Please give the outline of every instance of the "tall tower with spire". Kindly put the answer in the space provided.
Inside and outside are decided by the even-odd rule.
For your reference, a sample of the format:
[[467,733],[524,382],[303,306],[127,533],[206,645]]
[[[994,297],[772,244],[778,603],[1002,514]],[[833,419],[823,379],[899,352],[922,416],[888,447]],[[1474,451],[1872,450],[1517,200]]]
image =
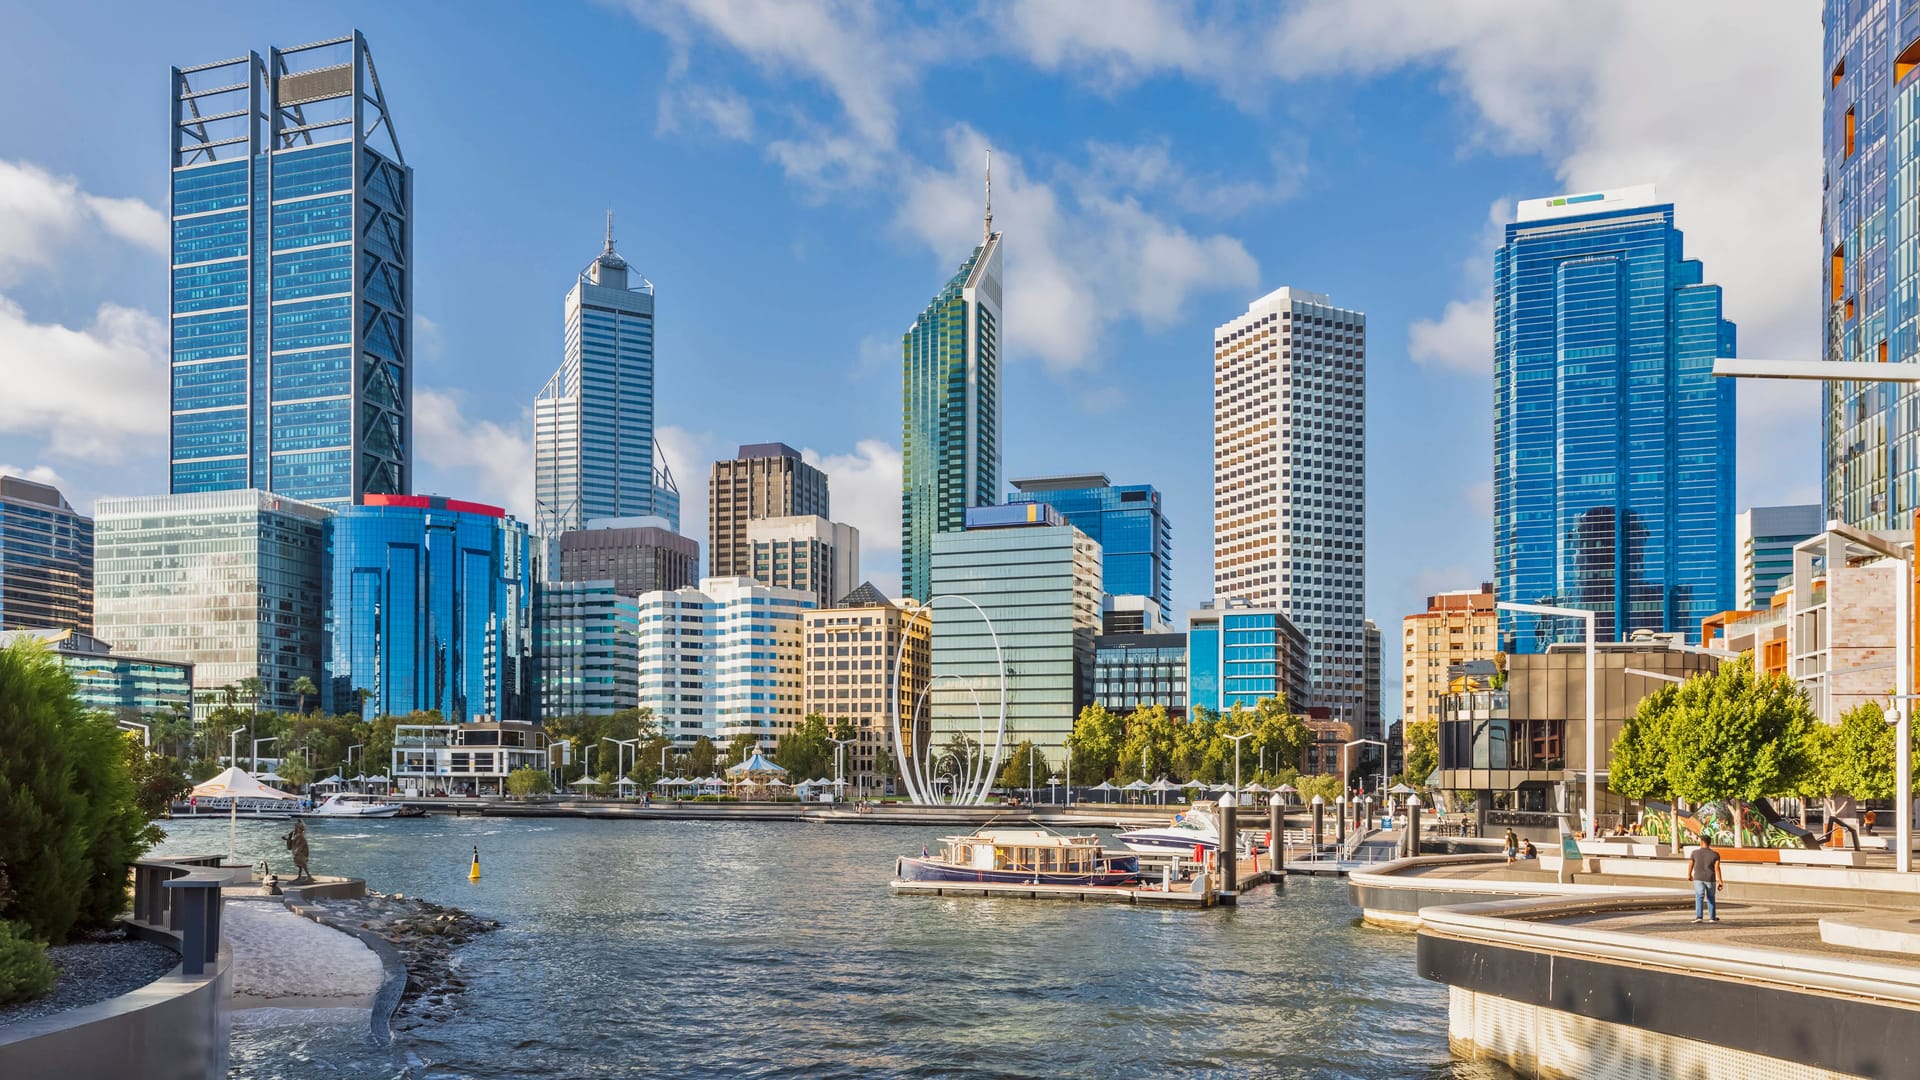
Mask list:
[[1002,333],[1001,234],[993,231],[989,156],[983,238],[903,335],[903,427],[902,588],[905,595],[923,601],[930,597],[933,536],[962,529],[966,508],[999,503],[1002,407],[999,387]]
[[536,528],[549,538],[584,526],[590,519],[650,516],[663,518],[678,532],[680,496],[656,444],[654,415],[654,285],[632,270],[615,248],[612,212],[608,210],[604,250],[580,272],[564,303],[564,351],[561,365],[535,399]]

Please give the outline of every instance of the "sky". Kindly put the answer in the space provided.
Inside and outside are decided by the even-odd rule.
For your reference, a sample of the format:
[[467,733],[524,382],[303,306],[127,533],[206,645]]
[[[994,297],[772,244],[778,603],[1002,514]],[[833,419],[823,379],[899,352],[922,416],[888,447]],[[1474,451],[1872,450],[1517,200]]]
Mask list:
[[[502,504],[530,518],[532,399],[561,359],[563,295],[599,247],[610,208],[621,252],[657,287],[656,422],[683,496],[683,530],[704,542],[708,464],[746,442],[786,441],[829,471],[834,515],[862,529],[864,575],[892,594],[899,584],[900,335],[980,238],[984,157],[992,149],[994,225],[1004,234],[1006,478],[1090,471],[1160,488],[1173,525],[1175,609],[1184,613],[1211,595],[1211,330],[1285,284],[1368,314],[1367,611],[1389,634],[1434,591],[1472,587],[1491,576],[1491,253],[1517,199],[1654,182],[1738,325],[1741,356],[1812,359],[1820,344],[1820,6],[1813,0],[1639,4],[1318,0],[1240,7],[1138,1],[979,0],[931,7],[822,0],[276,5],[68,4],[0,3],[9,56],[0,84],[0,138],[0,470],[57,483],[73,502],[166,491],[167,69],[363,31],[415,177],[415,490]],[[1725,465],[1739,507],[1819,500],[1818,393],[1806,385],[1765,382],[1740,387],[1738,460]],[[1387,717],[1398,716],[1398,666],[1388,663]]]

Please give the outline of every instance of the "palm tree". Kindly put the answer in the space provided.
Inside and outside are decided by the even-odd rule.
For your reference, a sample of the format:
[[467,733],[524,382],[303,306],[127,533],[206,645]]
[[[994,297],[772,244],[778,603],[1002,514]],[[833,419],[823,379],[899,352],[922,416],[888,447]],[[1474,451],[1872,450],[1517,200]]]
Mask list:
[[299,703],[294,722],[294,743],[296,748],[303,748],[302,735],[302,722],[305,715],[305,703],[309,695],[317,695],[318,688],[308,676],[303,675],[296,678],[291,685],[291,691],[297,695]]

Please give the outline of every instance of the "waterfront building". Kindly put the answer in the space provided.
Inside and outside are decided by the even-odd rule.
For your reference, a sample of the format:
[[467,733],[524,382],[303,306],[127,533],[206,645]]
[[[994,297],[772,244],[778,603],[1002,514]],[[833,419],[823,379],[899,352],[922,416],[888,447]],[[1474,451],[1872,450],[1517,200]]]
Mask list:
[[[1383,661],[1383,643],[1381,630],[1373,620],[1368,619],[1363,624],[1364,642],[1365,701],[1362,715],[1363,723],[1359,730],[1359,737],[1384,741],[1383,703],[1382,697]],[[1373,753],[1375,748],[1365,747],[1362,752]]]
[[[1368,766],[1359,755],[1347,751],[1347,744],[1357,737],[1353,725],[1329,717],[1323,709],[1316,708],[1308,710],[1303,722],[1309,736],[1308,742],[1302,747],[1296,767],[1300,773],[1307,775],[1344,775],[1343,783],[1351,783],[1356,773],[1364,779],[1377,768],[1377,761]],[[1355,747],[1355,751],[1371,749],[1367,747]]]
[[903,335],[903,396],[902,587],[907,596],[923,601],[933,595],[932,568],[935,535],[963,531],[967,509],[995,505],[1000,490],[1002,409],[1000,382],[1002,323],[1001,235],[992,229],[989,171],[984,237]]
[[646,593],[638,597],[639,705],[649,710],[678,748],[685,749],[703,736],[723,745],[742,733],[753,737],[761,748],[771,751],[780,736],[789,732],[802,720],[804,669],[803,613],[815,606],[811,593],[765,585],[747,577],[703,578],[699,587]]
[[1802,504],[1785,506],[1753,507],[1739,514],[1736,521],[1737,607],[1743,610],[1766,609],[1778,583],[1792,571],[1792,552],[1796,544],[1825,530],[1826,524],[1818,504]]
[[[1721,289],[1706,283],[1701,263],[1685,258],[1672,204],[1660,202],[1651,186],[1522,201],[1495,257],[1495,337],[1494,568],[1497,599],[1593,610],[1599,641],[1627,640],[1635,631],[1686,631],[1733,601],[1733,502],[1723,472],[1735,456],[1734,383],[1711,376],[1714,358],[1734,355],[1735,327],[1723,317]],[[1502,612],[1500,640],[1505,652],[1536,653],[1554,641],[1582,640],[1580,620]]]
[[539,726],[524,722],[486,721],[440,725],[396,724],[389,775],[396,793],[414,799],[435,794],[490,796],[507,795],[506,778],[517,769],[533,768],[545,771],[550,767],[547,736]]
[[653,283],[634,272],[615,250],[610,212],[604,250],[579,273],[563,304],[564,346],[562,363],[535,398],[536,524],[540,535],[551,538],[583,527],[592,519],[654,516],[666,520],[668,529],[679,530],[679,493],[656,441],[654,382],[655,297]]
[[753,577],[753,559],[748,537],[748,524],[757,519],[803,516],[830,517],[829,481],[825,473],[802,459],[800,452],[782,443],[740,445],[736,458],[713,463],[709,488],[709,577]]
[[965,531],[936,534],[932,539],[931,579],[933,614],[930,697],[931,739],[940,745],[957,732],[977,740],[982,708],[992,731],[1004,686],[1007,704],[1006,747],[1029,739],[1051,760],[1062,760],[1064,744],[1080,707],[1091,700],[1095,638],[1100,630],[1101,591],[1100,546],[1043,503],[970,508],[963,517]]
[[653,591],[672,590],[692,585],[698,579],[699,543],[674,531],[662,517],[591,519],[584,528],[561,533],[558,543],[558,582],[612,581],[615,592],[630,597]]
[[116,654],[110,643],[70,628],[0,630],[0,649],[22,640],[36,640],[52,650],[73,680],[82,709],[112,713],[118,718],[138,719],[157,713],[169,713],[175,706],[190,710],[193,700],[193,664]]
[[217,691],[257,676],[263,685],[258,708],[291,711],[300,705],[292,684],[301,676],[320,682],[324,583],[324,523],[331,515],[325,507],[252,489],[101,500],[95,506],[95,631],[126,654],[192,665],[196,692]]
[[1158,706],[1165,708],[1170,716],[1183,719],[1187,714],[1188,640],[1185,633],[1103,633],[1096,637],[1092,702],[1118,714],[1130,713],[1139,708]]
[[94,520],[77,512],[56,488],[15,476],[0,475],[0,631],[26,629],[66,629],[89,635],[94,627]]
[[258,488],[334,509],[356,502],[362,494],[411,491],[413,354],[412,170],[400,153],[394,121],[364,37],[350,36],[171,71],[171,406],[169,491],[177,495]]
[[765,585],[800,590],[814,595],[816,606],[826,607],[859,584],[859,531],[851,525],[833,522],[822,516],[791,516],[749,520],[747,528],[751,576]]
[[1254,301],[1243,314],[1219,327],[1214,334],[1214,596],[1278,610],[1311,644],[1311,697],[1334,718],[1358,728],[1365,708],[1365,314],[1333,305],[1327,296],[1284,287]]
[[1135,594],[1114,594],[1108,591],[1102,597],[1101,634],[1149,634],[1172,633],[1174,629],[1170,622],[1162,616],[1158,603],[1151,597]]
[[1410,722],[1438,721],[1442,697],[1450,691],[1451,672],[1457,665],[1476,660],[1492,661],[1498,650],[1496,602],[1492,582],[1485,582],[1476,590],[1455,590],[1427,596],[1425,611],[1403,617],[1402,654],[1403,718]]
[[[862,583],[829,609],[805,611],[803,618],[805,653],[803,715],[820,714],[831,723],[845,721],[851,726],[854,741],[844,749],[843,769],[856,794],[884,792],[887,779],[898,775],[894,744],[896,713],[910,736],[923,703],[930,667],[931,619],[914,600],[892,601],[870,583]],[[902,749],[913,753],[911,739]],[[899,678],[893,681],[896,662]]]
[[528,529],[497,506],[424,495],[368,495],[364,504],[343,508],[327,522],[327,553],[330,577],[324,676],[320,681],[322,708],[331,713],[356,712],[368,717],[436,710],[447,722],[531,722],[537,719],[533,680],[533,617],[532,548]]
[[1218,715],[1237,705],[1252,708],[1262,699],[1283,698],[1290,712],[1306,714],[1312,704],[1310,639],[1275,605],[1258,606],[1242,600],[1227,599],[1188,613],[1188,689],[1189,715],[1203,708]]
[[605,715],[639,707],[639,606],[635,595],[621,592],[613,579],[549,582],[538,587],[534,629],[536,673],[542,719],[581,715]]
[[1101,545],[1103,556],[1103,586],[1109,595],[1145,596],[1153,602],[1160,623],[1171,623],[1171,525],[1162,508],[1160,493],[1150,485],[1115,486],[1102,474],[1013,479],[1008,503],[1045,502],[1060,512],[1064,519]]

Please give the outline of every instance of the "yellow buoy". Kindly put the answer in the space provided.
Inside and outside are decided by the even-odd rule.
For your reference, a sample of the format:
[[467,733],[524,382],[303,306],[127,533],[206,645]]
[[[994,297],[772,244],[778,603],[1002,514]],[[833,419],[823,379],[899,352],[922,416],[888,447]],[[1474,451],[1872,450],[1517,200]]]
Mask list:
[[481,871],[477,845],[473,848],[473,856],[469,876],[469,881],[477,881],[481,879]]

